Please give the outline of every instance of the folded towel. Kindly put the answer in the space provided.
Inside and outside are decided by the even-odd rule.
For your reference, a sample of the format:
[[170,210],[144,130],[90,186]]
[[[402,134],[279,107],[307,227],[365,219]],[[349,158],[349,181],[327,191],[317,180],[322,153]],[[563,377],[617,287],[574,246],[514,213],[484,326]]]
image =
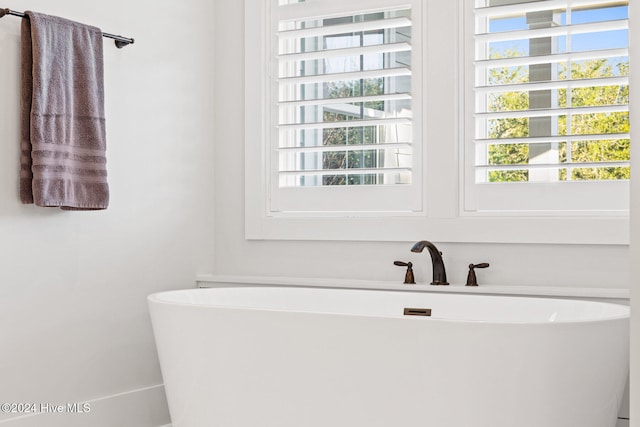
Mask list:
[[20,195],[23,203],[34,203],[38,206],[57,207],[68,210],[89,210],[106,209],[109,201],[106,165],[106,143],[104,101],[103,42],[101,30],[61,18],[26,11],[28,18],[22,20],[22,100],[21,104],[22,118]]

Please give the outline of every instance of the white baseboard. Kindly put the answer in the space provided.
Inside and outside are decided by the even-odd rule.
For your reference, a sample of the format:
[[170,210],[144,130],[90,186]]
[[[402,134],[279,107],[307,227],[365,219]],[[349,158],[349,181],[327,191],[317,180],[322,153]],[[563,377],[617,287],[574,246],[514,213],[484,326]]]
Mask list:
[[60,413],[42,412],[5,419],[0,422],[1,427],[115,427],[148,427],[169,426],[170,419],[163,384],[105,397],[86,402],[90,411],[81,413],[70,413],[66,411]]
[[618,421],[616,425],[616,427],[629,427],[630,425],[630,424],[629,420],[618,419]]

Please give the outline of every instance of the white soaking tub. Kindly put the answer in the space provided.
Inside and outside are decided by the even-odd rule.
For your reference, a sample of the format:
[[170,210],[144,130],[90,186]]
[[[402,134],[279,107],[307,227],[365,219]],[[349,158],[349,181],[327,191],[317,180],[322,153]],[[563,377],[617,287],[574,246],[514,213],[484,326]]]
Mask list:
[[[619,305],[570,300],[379,291],[279,287],[250,287],[186,290],[153,294],[148,299],[173,427],[513,427],[614,427],[629,367],[629,307]],[[405,308],[431,308],[431,317],[403,315]]]

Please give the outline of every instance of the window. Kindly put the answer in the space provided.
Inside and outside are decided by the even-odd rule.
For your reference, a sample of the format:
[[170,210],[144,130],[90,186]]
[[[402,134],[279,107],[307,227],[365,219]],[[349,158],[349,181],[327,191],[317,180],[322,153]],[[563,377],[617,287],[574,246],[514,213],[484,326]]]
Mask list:
[[420,71],[421,55],[414,43],[415,1],[382,0],[370,1],[272,1],[268,31],[269,49],[272,65],[269,88],[269,136],[266,168],[269,194],[267,209],[270,215],[296,215],[302,212],[306,214],[337,215],[364,213],[414,212],[422,209],[420,147],[414,143],[420,139],[420,122],[413,121],[414,114],[420,114],[419,95],[421,86],[411,77]]
[[583,243],[618,244],[628,242],[627,220],[629,156],[626,1],[598,0],[403,0],[245,0],[245,237],[254,239],[414,241],[421,238],[441,242]]
[[278,115],[276,124],[279,130],[279,187],[296,187],[348,185],[398,185],[411,183],[411,147],[413,138],[411,108],[411,10],[407,8],[370,13],[349,14],[341,17],[304,19],[280,21],[279,40]]
[[473,118],[469,118],[467,154],[467,195],[465,207],[470,211],[546,211],[621,212],[628,209],[628,189],[630,150],[628,100],[628,2],[607,0],[528,1],[524,0],[475,0],[474,21],[473,72],[469,86],[474,88],[467,102]]

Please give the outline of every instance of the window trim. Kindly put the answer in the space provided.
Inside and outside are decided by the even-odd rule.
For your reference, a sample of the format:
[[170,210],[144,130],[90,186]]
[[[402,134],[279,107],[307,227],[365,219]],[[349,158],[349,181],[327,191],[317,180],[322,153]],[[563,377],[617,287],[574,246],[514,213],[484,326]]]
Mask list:
[[[429,10],[433,8],[443,26],[459,26],[450,39],[442,40],[440,29],[426,21],[425,58],[449,53],[453,64],[446,70],[436,70],[443,67],[426,67],[422,77],[425,95],[422,107],[424,117],[431,117],[431,122],[425,121],[424,129],[425,141],[441,141],[443,144],[427,144],[424,149],[424,188],[425,202],[422,212],[410,214],[389,212],[385,217],[372,213],[365,215],[294,215],[283,217],[268,214],[268,183],[264,181],[266,148],[264,137],[268,135],[269,109],[263,102],[267,98],[269,65],[267,46],[261,35],[268,23],[267,9],[264,0],[245,0],[245,36],[245,119],[244,124],[245,164],[245,238],[251,240],[379,241],[413,241],[424,238],[437,242],[562,244],[629,244],[629,226],[628,215],[604,216],[566,214],[551,216],[540,216],[529,213],[471,213],[463,211],[464,201],[464,137],[465,51],[464,0],[440,3],[436,6],[429,1],[424,3],[422,19],[427,19]],[[441,84],[428,84],[434,78],[442,79]],[[428,180],[428,174],[445,179]]]

